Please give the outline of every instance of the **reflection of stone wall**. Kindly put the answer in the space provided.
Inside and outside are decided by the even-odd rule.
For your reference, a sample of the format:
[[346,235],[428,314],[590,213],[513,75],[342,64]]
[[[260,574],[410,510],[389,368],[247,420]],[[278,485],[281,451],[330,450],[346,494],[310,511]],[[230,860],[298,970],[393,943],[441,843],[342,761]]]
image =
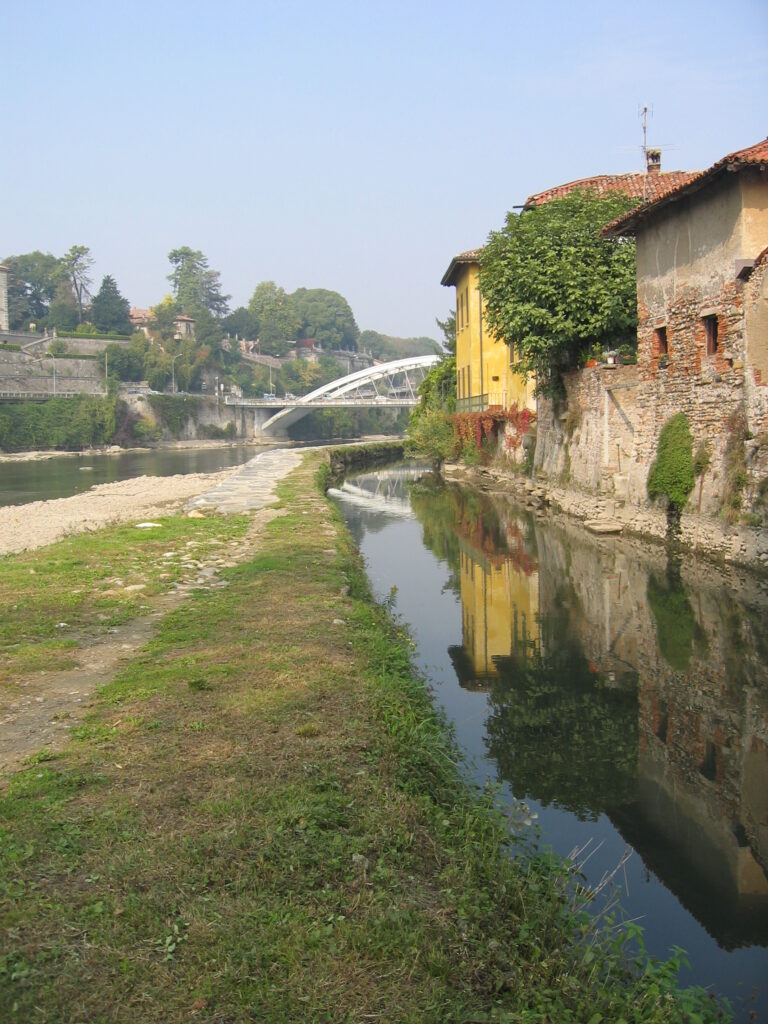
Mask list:
[[586,657],[599,671],[613,673],[618,685],[623,672],[637,672],[639,705],[638,812],[645,823],[684,857],[698,860],[691,868],[728,884],[734,895],[768,897],[768,661],[765,636],[768,602],[756,588],[739,601],[715,570],[684,572],[682,583],[669,583],[662,552],[622,539],[594,542],[575,526],[538,527],[536,537],[540,574],[540,604],[543,617],[564,600],[569,601],[571,625],[578,630]]

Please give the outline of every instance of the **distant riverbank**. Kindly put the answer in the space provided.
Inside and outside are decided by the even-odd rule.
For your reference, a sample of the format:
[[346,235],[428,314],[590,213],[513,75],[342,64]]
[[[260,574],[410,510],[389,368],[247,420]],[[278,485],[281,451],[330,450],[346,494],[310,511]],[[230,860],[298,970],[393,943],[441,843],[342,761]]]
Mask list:
[[74,451],[50,450],[36,450],[14,453],[0,452],[0,463],[12,463],[36,461],[42,461],[53,458],[85,458],[102,455],[117,455],[135,452],[147,452],[161,450],[200,450],[249,447],[259,449],[266,446],[273,447],[281,443],[271,440],[250,439],[237,441],[221,440],[204,440],[160,442],[149,446],[122,447],[117,445],[90,448]]

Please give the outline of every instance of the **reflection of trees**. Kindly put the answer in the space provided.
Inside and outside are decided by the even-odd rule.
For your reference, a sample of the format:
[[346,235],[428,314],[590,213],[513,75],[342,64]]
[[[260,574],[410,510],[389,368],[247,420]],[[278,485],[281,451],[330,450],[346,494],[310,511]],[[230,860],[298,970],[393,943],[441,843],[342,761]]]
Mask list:
[[424,544],[455,570],[459,565],[459,538],[478,554],[495,563],[508,562],[528,575],[536,569],[535,538],[529,516],[517,511],[513,517],[507,516],[487,497],[474,490],[444,484],[438,479],[425,477],[411,487],[411,505],[422,525]]
[[611,687],[586,659],[579,639],[571,629],[568,596],[561,591],[551,613],[541,620],[541,649],[526,657],[495,658],[499,674],[491,689],[487,737],[489,753],[497,762],[500,775],[511,783],[517,796],[527,796],[569,810],[582,819],[594,820],[604,809],[630,802],[635,798],[638,748],[637,697],[635,687]]
[[685,671],[689,666],[694,644],[700,646],[706,643],[706,638],[696,619],[685,589],[678,573],[671,567],[663,581],[654,573],[649,574],[647,588],[647,600],[655,621],[658,645],[662,655],[672,668],[679,671]]
[[456,504],[452,488],[446,487],[436,478],[430,479],[426,476],[410,487],[411,506],[421,524],[425,546],[454,571],[459,568],[459,541],[456,529]]

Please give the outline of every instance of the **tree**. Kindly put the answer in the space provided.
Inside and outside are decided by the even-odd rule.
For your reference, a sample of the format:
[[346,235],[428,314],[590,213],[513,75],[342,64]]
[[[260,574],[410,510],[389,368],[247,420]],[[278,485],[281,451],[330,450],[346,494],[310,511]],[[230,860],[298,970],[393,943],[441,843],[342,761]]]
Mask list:
[[2,261],[9,267],[8,289],[9,323],[12,330],[27,329],[32,322],[39,327],[47,320],[50,304],[54,297],[62,272],[60,261],[51,254],[35,251],[31,253],[7,257]]
[[438,342],[431,338],[424,336],[408,338],[403,338],[384,335],[372,330],[365,330],[360,335],[358,343],[358,349],[369,353],[376,358],[387,360],[392,360],[414,356],[434,354],[444,354],[443,350]]
[[420,403],[414,410],[408,423],[408,447],[414,453],[430,459],[438,473],[445,460],[453,457],[456,453],[458,445],[450,413],[455,409],[456,381],[456,359],[451,357],[443,360],[427,372],[419,389]]
[[620,193],[600,197],[587,190],[575,190],[566,196],[517,215],[509,212],[503,229],[492,233],[480,259],[480,285],[486,304],[486,319],[492,333],[514,348],[519,359],[514,368],[526,376],[536,372],[538,390],[558,390],[562,368],[579,363],[593,345],[614,347],[636,333],[635,247],[633,241],[600,238],[600,227],[635,204],[633,200]]
[[349,304],[338,292],[322,289],[312,289],[298,288],[290,297],[294,312],[300,321],[299,332],[300,337],[315,339],[323,348],[336,349],[357,350],[360,332]]
[[248,309],[256,321],[258,328],[258,336],[262,352],[276,354],[280,354],[286,350],[288,341],[297,337],[301,321],[294,308],[289,295],[272,281],[264,281],[257,285],[249,302]]
[[222,320],[222,327],[229,335],[244,339],[254,340],[258,334],[258,322],[251,312],[245,307],[240,306]]
[[94,327],[100,331],[130,334],[131,330],[129,302],[121,295],[114,279],[111,275],[106,275],[103,279],[98,293],[93,298],[91,310],[91,319]]
[[202,308],[197,311],[194,329],[195,337],[198,343],[218,352],[225,332],[221,322],[215,318],[207,308]]
[[144,364],[144,358],[150,347],[149,341],[142,333],[132,335],[129,345],[115,344],[106,347],[106,357],[109,375],[123,381],[139,381],[145,377]]
[[201,251],[183,246],[170,251],[168,257],[173,269],[168,278],[172,285],[173,295],[183,313],[196,316],[204,309],[215,317],[226,316],[230,296],[222,294],[219,271],[210,270],[207,258]]
[[180,311],[178,304],[171,295],[167,295],[156,306],[152,307],[152,313],[156,327],[159,332],[161,339],[166,342],[173,340],[175,332],[175,320]]
[[48,324],[60,332],[72,332],[77,328],[79,312],[77,303],[69,280],[61,278],[50,306],[48,318]]
[[443,335],[443,345],[446,351],[451,355],[455,356],[456,352],[456,315],[455,311],[450,311],[444,322],[436,317],[436,323]]
[[90,296],[89,287],[91,283],[89,272],[94,262],[91,256],[89,247],[81,245],[73,245],[60,261],[63,271],[70,283],[78,307],[78,323],[84,320],[84,303]]

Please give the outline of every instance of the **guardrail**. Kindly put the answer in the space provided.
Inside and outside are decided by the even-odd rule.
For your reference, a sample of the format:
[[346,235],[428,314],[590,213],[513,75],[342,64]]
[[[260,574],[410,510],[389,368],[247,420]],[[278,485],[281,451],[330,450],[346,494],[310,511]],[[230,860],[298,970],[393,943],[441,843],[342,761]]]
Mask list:
[[72,398],[84,396],[91,397],[106,397],[106,392],[61,391],[57,390],[55,394],[53,391],[41,392],[28,392],[14,391],[12,392],[0,391],[0,401],[36,401],[63,398]]
[[488,394],[457,399],[456,404],[456,412],[462,413],[467,412],[481,412],[488,408]]

